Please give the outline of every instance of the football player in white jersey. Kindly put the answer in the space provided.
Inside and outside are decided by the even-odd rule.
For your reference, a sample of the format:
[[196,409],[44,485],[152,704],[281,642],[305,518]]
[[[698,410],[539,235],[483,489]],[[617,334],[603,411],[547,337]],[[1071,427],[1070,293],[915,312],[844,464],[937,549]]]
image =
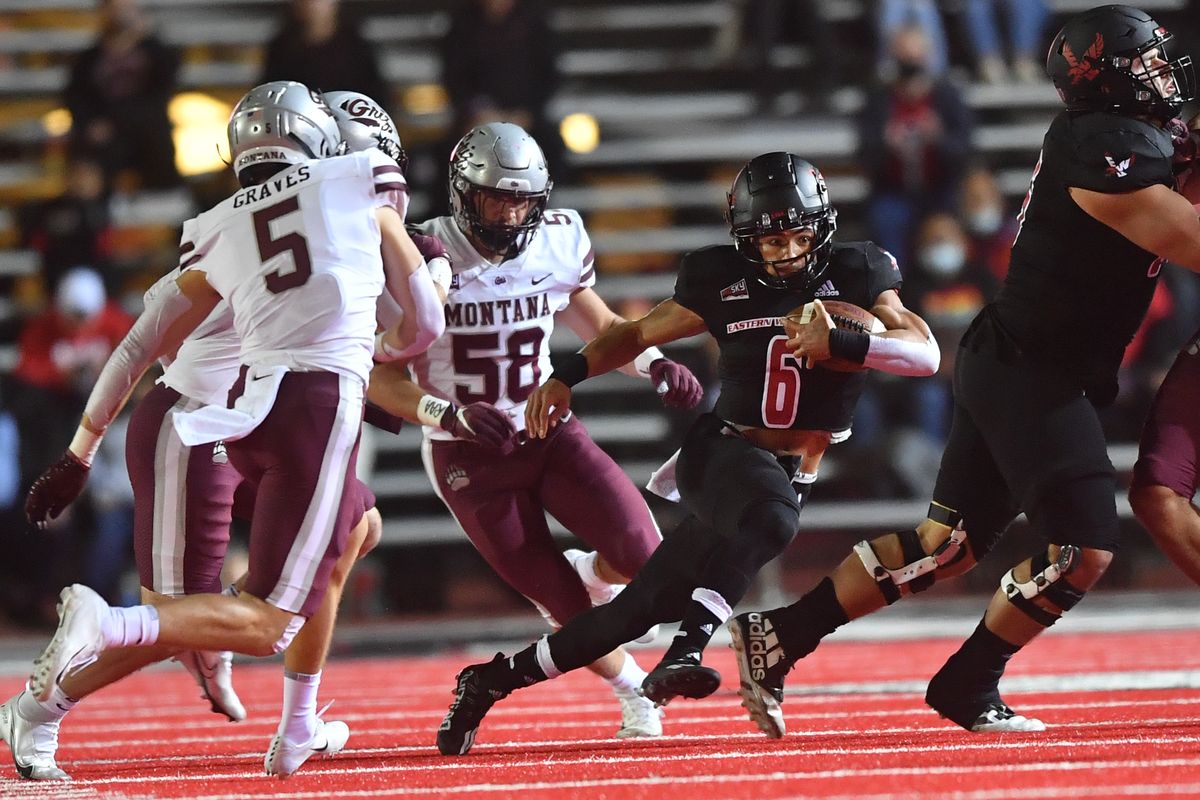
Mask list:
[[[182,443],[173,427],[173,417],[206,403],[222,405],[238,373],[240,341],[233,324],[233,308],[223,300],[177,349],[158,385],[136,410],[128,448],[139,506],[137,544],[144,599],[160,603],[172,596],[220,590],[219,580],[235,487],[242,478],[229,462],[223,444],[191,447]],[[341,749],[349,732],[343,723],[323,724],[315,715],[316,692],[342,584],[353,561],[378,541],[380,523],[370,490],[355,479],[350,481],[355,529],[330,575],[330,589],[316,614],[286,650],[284,718],[266,759],[267,772],[284,776],[293,773],[321,744],[329,755]],[[27,509],[35,524],[57,514],[79,493],[87,476],[86,455],[160,347],[151,329],[169,322],[163,298],[173,297],[180,273],[197,260],[193,241],[185,236],[183,264],[151,289],[137,334],[127,339],[93,392],[84,425],[70,451],[34,486]],[[262,144],[275,146],[263,159],[242,159],[241,164],[273,163],[281,167],[337,152],[342,135],[330,123],[328,108],[301,84],[270,84],[255,90],[239,106],[241,121],[252,129],[241,131],[241,155],[263,153]],[[59,721],[75,702],[37,707],[27,691],[0,707],[5,737],[23,778],[66,779],[53,760]],[[97,663],[64,677],[51,691],[75,700],[173,651],[167,647],[109,650]],[[237,721],[246,715],[228,680],[228,661],[213,653],[181,653],[216,710]],[[397,167],[389,158],[371,156],[368,163],[375,196],[371,209],[390,207],[402,222],[407,203],[407,189]],[[407,274],[424,271],[390,227],[391,251],[383,251],[406,281],[395,293],[403,300],[417,282]],[[297,232],[278,239],[289,242],[298,267],[309,246]],[[439,334],[440,324],[431,331],[417,331],[413,338],[429,340]],[[271,136],[265,120],[277,126],[284,139]],[[435,322],[441,322],[440,302],[434,302]],[[420,304],[407,297],[409,308]]]
[[[541,149],[523,129],[510,123],[490,123],[471,130],[459,141],[451,158],[449,188],[453,214],[417,226],[444,241],[454,266],[446,307],[447,333],[412,362],[416,383],[401,366],[377,371],[368,392],[372,400],[389,411],[424,424],[423,456],[431,481],[474,545],[499,575],[554,619],[563,622],[597,603],[606,602],[643,565],[662,538],[642,497],[621,468],[590,439],[579,420],[566,420],[549,440],[525,440],[524,401],[550,371],[549,338],[556,320],[562,320],[585,341],[621,321],[591,288],[595,282],[594,255],[580,216],[571,209],[546,209],[551,183]],[[661,735],[660,712],[636,692],[645,674],[622,648],[595,662],[593,670],[609,681],[623,709],[620,737]],[[689,370],[650,350],[638,358],[636,373],[650,378],[668,404],[691,407],[700,400],[701,387]],[[547,511],[597,552],[559,551],[547,527]]]

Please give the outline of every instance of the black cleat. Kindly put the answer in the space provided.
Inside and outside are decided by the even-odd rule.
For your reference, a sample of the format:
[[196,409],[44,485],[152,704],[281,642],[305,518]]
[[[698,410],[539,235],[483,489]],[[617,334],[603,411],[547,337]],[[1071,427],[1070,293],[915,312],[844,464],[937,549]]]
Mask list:
[[739,695],[752,720],[770,738],[781,738],[786,730],[781,708],[784,680],[793,663],[785,654],[772,623],[763,612],[751,612],[733,617],[727,625],[739,673]]
[[714,669],[699,664],[699,652],[695,654],[674,659],[660,661],[644,680],[641,689],[641,694],[659,706],[664,706],[676,697],[680,696],[694,699],[708,697],[720,687],[721,675]]
[[1043,732],[1047,727],[1041,720],[1017,714],[1001,699],[996,682],[982,687],[970,687],[952,674],[952,662],[948,662],[930,681],[925,697],[925,702],[942,717],[948,719],[969,731],[978,733]]
[[483,719],[495,702],[507,696],[510,692],[488,687],[482,675],[482,670],[489,665],[505,659],[502,653],[498,653],[489,664],[477,664],[466,667],[458,674],[454,699],[438,730],[437,737],[437,746],[442,755],[462,755],[467,753],[473,745],[477,730]]

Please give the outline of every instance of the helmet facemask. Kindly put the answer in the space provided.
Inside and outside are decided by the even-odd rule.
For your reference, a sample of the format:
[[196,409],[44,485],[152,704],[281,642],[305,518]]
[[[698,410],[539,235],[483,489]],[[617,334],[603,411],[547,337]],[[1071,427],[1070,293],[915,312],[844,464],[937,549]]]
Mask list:
[[[756,278],[767,287],[801,291],[815,284],[828,267],[836,225],[837,211],[830,205],[826,185],[819,171],[808,162],[788,153],[769,153],[752,160],[738,175],[727,197],[730,230],[737,252],[755,266]],[[813,244],[806,253],[792,259],[769,261],[763,256],[760,244],[761,237],[807,228],[814,232]],[[783,272],[786,268],[803,259],[803,268]]]
[[[489,123],[474,128],[460,140],[451,156],[449,172],[449,190],[452,214],[459,229],[481,247],[503,261],[517,257],[529,245],[540,226],[552,186],[541,149],[523,129],[511,123]],[[513,222],[509,218],[491,219],[484,213],[485,202],[495,200],[498,210],[502,203],[518,204],[529,200],[530,205],[522,220]]]
[[[1186,55],[1171,60],[1167,56],[1167,44],[1174,36],[1161,27],[1155,31],[1155,38],[1136,50],[1134,54],[1124,53],[1114,55],[1111,60],[1114,68],[1135,83],[1134,92],[1135,101],[1144,106],[1151,115],[1165,119],[1173,117],[1179,113],[1183,105],[1195,98],[1195,79],[1191,57]],[[1147,68],[1146,61],[1158,61],[1162,62]],[[1153,51],[1153,58],[1146,57]]]

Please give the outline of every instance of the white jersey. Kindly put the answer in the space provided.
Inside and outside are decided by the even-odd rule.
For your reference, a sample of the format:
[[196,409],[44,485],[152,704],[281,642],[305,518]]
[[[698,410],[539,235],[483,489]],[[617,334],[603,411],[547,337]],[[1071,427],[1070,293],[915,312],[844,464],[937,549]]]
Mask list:
[[[226,405],[229,390],[237,378],[240,366],[241,342],[234,327],[232,308],[227,300],[222,300],[208,317],[183,343],[173,358],[160,359],[165,371],[158,381],[185,396],[209,405]],[[372,164],[372,173],[375,178],[375,206],[392,206],[404,220],[408,207],[408,189],[404,178],[392,161],[376,149]],[[150,304],[164,282],[173,282],[182,271],[200,259],[195,252],[192,220],[185,224],[180,251],[181,265],[165,276],[147,291],[144,298],[146,305]]]
[[356,376],[365,383],[372,364],[376,301],[383,287],[380,235],[372,210],[381,205],[392,205],[403,216],[407,208],[407,188],[396,164],[376,149],[365,152],[302,164],[285,170],[262,185],[241,190],[215,208],[185,223],[182,250],[186,250],[183,267],[204,270],[210,283],[223,295],[240,348],[231,365],[228,334],[216,309],[180,350],[168,385],[180,390],[209,391],[209,397],[196,397],[214,403],[211,392],[203,387],[232,384],[239,364],[285,367],[296,371],[327,371]]
[[[446,333],[413,362],[418,384],[428,393],[465,405],[474,402],[488,402],[509,413],[518,429],[524,429],[524,404],[531,393],[550,374],[549,341],[555,314],[566,308],[574,291],[595,285],[594,253],[578,212],[567,209],[546,210],[543,221],[526,249],[516,258],[494,265],[476,251],[451,217],[440,217],[417,226],[422,233],[438,236],[446,246],[454,270],[446,305]],[[425,436],[436,439],[454,438],[441,430],[425,426]]]

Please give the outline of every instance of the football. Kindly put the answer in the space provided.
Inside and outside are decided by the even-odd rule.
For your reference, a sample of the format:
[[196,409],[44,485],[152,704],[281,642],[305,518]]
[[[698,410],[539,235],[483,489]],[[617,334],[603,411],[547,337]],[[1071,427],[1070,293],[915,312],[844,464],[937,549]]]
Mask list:
[[[822,301],[823,305],[837,327],[841,329],[872,334],[880,333],[886,330],[886,326],[868,310],[850,303],[834,300]],[[784,328],[789,337],[795,335],[797,326],[807,324],[813,317],[814,305],[810,302],[789,312],[784,318]],[[864,365],[843,359],[832,357],[828,359],[816,362],[815,366],[834,371],[845,372],[861,371],[867,369]]]

